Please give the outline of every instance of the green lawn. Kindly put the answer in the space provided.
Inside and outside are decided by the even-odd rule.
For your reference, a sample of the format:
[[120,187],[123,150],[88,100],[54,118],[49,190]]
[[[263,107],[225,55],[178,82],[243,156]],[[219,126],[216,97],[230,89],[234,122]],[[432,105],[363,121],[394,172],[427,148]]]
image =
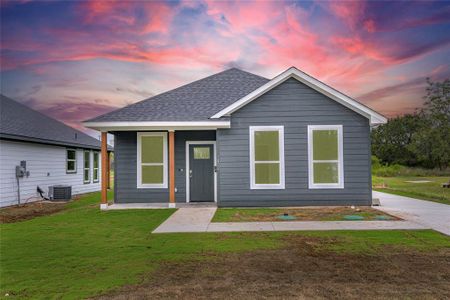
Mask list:
[[[389,193],[437,202],[446,204],[450,204],[450,189],[446,188],[442,188],[442,183],[449,181],[449,177],[383,177],[373,176],[372,182],[374,186],[381,186],[383,183],[388,187],[384,188],[374,188],[374,190]],[[411,183],[405,181],[431,181],[427,183]]]
[[278,233],[235,233],[183,234],[151,234],[150,232],[174,212],[174,209],[147,210],[99,211],[99,192],[82,197],[79,201],[71,202],[64,211],[55,214],[21,222],[0,225],[1,266],[0,275],[1,282],[0,297],[8,293],[10,299],[38,298],[77,299],[97,295],[124,285],[138,283],[164,262],[177,260],[210,259],[210,254],[227,252],[250,251],[260,249],[273,249],[284,245],[284,238],[288,235],[304,235],[332,239],[332,243],[317,244],[317,248],[325,248],[331,251],[370,254],[385,246],[391,249],[406,247],[421,251],[431,251],[450,247],[450,239],[433,231],[357,231]]

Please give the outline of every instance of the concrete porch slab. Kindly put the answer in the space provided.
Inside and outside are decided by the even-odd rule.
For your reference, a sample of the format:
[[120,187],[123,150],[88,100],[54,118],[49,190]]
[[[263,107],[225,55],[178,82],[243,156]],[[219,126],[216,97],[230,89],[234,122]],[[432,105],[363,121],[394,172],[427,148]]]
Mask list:
[[169,204],[167,203],[116,203],[109,205],[106,208],[102,208],[102,210],[117,210],[136,209],[160,209],[169,208]]
[[100,208],[103,210],[116,210],[137,209],[155,209],[178,208],[216,208],[218,204],[214,203],[197,203],[191,202],[193,203],[175,203],[175,205],[168,203],[115,203]]

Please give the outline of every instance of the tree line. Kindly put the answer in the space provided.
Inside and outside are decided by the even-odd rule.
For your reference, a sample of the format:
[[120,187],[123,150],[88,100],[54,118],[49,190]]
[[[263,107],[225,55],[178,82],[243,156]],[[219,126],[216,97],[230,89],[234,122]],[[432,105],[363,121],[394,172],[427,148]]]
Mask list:
[[373,129],[371,134],[372,140],[372,154],[378,157],[382,163],[389,164],[399,164],[414,167],[435,168],[444,169],[450,166],[450,78],[440,82],[433,82],[427,78],[427,85],[425,100],[423,107],[410,114],[405,115],[390,119],[387,123]]

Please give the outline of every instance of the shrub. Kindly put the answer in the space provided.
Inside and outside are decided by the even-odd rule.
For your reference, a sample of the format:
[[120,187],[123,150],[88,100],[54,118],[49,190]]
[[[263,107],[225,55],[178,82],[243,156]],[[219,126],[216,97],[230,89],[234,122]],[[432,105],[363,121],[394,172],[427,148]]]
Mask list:
[[450,176],[450,168],[448,168],[441,170],[437,168],[433,169],[418,168],[408,167],[402,165],[396,164],[387,165],[380,162],[380,160],[374,154],[371,158],[372,166],[372,175],[383,177],[409,176],[423,177],[432,176]]

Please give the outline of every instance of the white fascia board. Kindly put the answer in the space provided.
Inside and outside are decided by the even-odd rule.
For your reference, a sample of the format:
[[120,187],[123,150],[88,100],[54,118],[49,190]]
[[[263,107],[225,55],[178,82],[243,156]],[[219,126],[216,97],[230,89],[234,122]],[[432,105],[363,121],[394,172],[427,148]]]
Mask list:
[[156,122],[151,121],[147,122],[84,122],[83,124],[85,127],[105,132],[106,131],[122,131],[145,130],[167,130],[171,131],[176,130],[214,130],[222,128],[230,128],[230,121],[185,121],[163,122]]
[[317,91],[325,95],[352,110],[368,118],[371,125],[387,123],[387,119],[382,115],[376,112],[368,107],[345,95],[318,80],[299,70],[294,67],[291,67],[251,93],[230,105],[212,116],[211,119],[217,119],[231,114],[262,95],[290,78],[294,78]]

